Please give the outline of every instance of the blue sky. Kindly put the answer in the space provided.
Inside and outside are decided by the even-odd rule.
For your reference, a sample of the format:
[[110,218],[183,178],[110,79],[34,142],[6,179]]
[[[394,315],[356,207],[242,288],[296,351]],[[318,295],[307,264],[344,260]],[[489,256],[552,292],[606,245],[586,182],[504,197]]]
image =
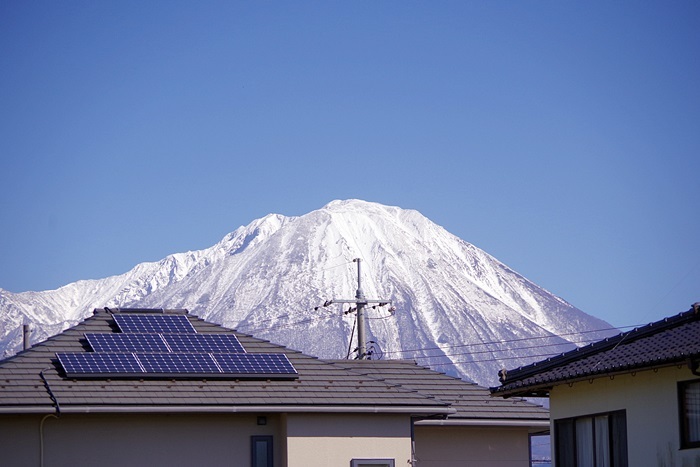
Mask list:
[[0,287],[14,292],[52,289],[80,279],[96,279],[125,272],[140,262],[158,260],[171,253],[206,248],[237,227],[269,213],[300,216],[336,199],[356,198],[414,209],[581,309],[619,326],[650,322],[688,309],[700,296],[700,8],[696,1],[562,1],[350,2],[0,1],[0,213]]

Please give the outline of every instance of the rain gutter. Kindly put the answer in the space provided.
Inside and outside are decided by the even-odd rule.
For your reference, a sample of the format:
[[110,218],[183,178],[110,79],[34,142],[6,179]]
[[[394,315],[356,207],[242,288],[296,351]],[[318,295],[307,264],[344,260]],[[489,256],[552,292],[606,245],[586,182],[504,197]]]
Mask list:
[[[294,406],[272,405],[234,406],[95,406],[64,406],[61,407],[61,414],[114,413],[137,413],[142,414],[149,413],[153,414],[164,413],[281,413],[351,413],[374,414],[404,414],[427,415],[449,415],[457,412],[451,407],[399,407],[367,406],[354,407],[350,406]],[[0,408],[0,414],[10,413],[15,414],[29,414],[54,413],[54,407],[19,407],[5,406]]]
[[492,419],[447,419],[445,420],[424,420],[416,421],[414,425],[421,426],[485,426],[508,427],[550,427],[550,420],[536,420]]

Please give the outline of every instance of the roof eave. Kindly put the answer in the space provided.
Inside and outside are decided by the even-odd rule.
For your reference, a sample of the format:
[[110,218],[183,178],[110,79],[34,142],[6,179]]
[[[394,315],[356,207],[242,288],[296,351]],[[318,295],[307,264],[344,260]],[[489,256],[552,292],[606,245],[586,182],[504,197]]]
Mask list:
[[[228,406],[224,405],[198,406],[140,406],[118,405],[93,406],[85,405],[76,405],[74,406],[61,406],[60,414],[116,413],[121,414],[196,413],[201,414],[224,413],[342,413],[377,414],[446,415],[454,414],[455,410],[451,407],[441,406],[383,406],[313,405],[300,405],[296,406],[272,405]],[[0,414],[47,414],[56,412],[55,406],[5,406],[0,408]]]
[[504,427],[521,427],[538,428],[549,427],[550,423],[549,419],[486,419],[464,418],[464,419],[455,418],[442,419],[444,420],[434,419],[416,421],[414,425],[425,426],[476,426],[483,427],[487,426]]
[[[675,366],[681,367],[689,364],[689,359],[685,358],[682,360],[678,360],[639,365],[593,373],[578,375],[560,379],[544,381],[528,385],[520,386],[510,389],[500,389],[500,387],[492,388],[492,395],[505,398],[512,397],[548,397],[551,390],[554,386],[565,384],[573,385],[573,384],[585,381],[591,382],[596,379],[607,377],[613,380],[616,376],[628,374],[634,374],[641,371],[657,370],[663,368]],[[516,382],[506,383],[513,384]]]

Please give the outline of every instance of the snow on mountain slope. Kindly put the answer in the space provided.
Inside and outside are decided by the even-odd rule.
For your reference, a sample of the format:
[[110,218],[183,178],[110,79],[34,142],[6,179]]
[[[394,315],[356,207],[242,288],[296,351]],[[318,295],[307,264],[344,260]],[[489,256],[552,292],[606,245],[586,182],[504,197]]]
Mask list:
[[231,233],[209,249],[171,255],[159,262],[141,264],[125,274],[99,280],[80,281],[52,291],[13,293],[0,290],[0,344],[7,355],[19,350],[22,323],[28,321],[37,327],[32,341],[41,340],[85,318],[94,307],[126,307],[185,308],[204,318],[324,358],[343,358],[357,345],[349,340],[354,331],[354,314],[344,314],[340,304],[316,309],[328,299],[354,299],[357,286],[356,258],[362,259],[362,287],[366,298],[391,299],[397,311],[392,315],[384,308],[367,310],[367,329],[378,358],[415,358],[419,363],[484,384],[495,384],[499,367],[513,367],[540,359],[541,355],[571,349],[571,342],[603,337],[604,333],[590,333],[586,331],[610,328],[608,324],[581,311],[524,278],[478,248],[458,238],[415,211],[355,200],[333,201],[319,210],[295,218],[271,214]]

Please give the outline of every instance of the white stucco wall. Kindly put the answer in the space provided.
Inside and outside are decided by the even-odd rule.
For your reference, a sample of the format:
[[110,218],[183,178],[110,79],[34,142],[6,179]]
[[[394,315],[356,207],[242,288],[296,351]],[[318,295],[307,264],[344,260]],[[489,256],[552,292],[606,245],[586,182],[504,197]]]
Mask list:
[[550,395],[550,420],[608,412],[626,409],[629,466],[690,467],[700,466],[700,449],[680,450],[680,433],[677,382],[698,379],[686,366],[679,368],[674,366],[653,371],[642,371],[633,375],[620,375],[611,379],[607,377],[576,383],[570,386],[566,384],[554,387]]
[[289,467],[349,467],[352,459],[360,458],[364,459],[371,458],[394,459],[397,466],[408,466],[411,456],[410,420],[409,415],[390,415],[370,414],[366,415],[336,414],[288,414],[286,418],[287,442],[286,456]]

